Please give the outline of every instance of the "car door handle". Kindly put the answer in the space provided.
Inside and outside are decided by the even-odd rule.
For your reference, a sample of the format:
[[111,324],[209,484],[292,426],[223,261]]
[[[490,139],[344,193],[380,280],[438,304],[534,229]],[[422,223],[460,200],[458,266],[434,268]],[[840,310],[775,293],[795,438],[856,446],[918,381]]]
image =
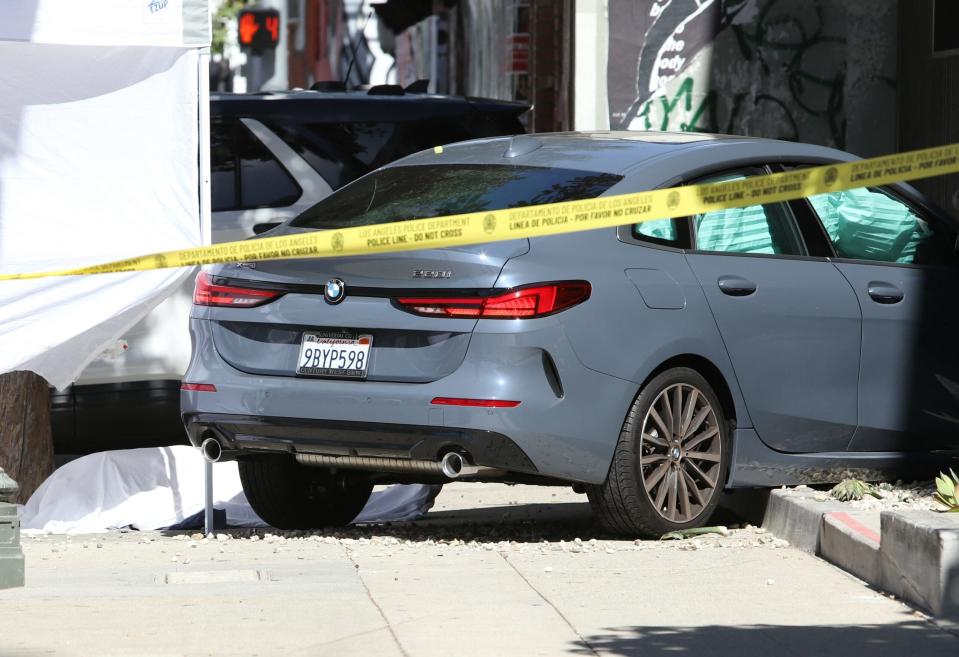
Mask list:
[[889,283],[883,282],[874,282],[868,283],[867,291],[870,297],[879,304],[894,304],[900,302],[904,297],[903,291],[898,287]]
[[718,286],[723,293],[730,296],[736,296],[738,297],[751,295],[756,291],[757,285],[753,282],[737,276],[721,276],[717,282]]

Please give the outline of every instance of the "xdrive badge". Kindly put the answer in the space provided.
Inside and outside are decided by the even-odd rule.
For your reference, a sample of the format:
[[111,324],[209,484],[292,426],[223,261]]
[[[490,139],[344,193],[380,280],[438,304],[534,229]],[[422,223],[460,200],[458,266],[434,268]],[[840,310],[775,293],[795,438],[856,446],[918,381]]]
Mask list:
[[448,279],[452,277],[452,271],[446,270],[413,269],[413,279]]

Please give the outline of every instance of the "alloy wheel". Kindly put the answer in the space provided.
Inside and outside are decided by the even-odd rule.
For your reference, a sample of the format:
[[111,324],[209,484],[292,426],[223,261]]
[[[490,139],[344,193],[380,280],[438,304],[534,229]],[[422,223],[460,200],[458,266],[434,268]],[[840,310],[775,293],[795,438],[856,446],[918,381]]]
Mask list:
[[668,521],[682,524],[690,522],[703,513],[719,486],[722,461],[722,435],[715,411],[709,401],[699,389],[689,384],[679,383],[665,388],[652,403],[643,421],[639,452],[639,466],[646,494],[659,514]]

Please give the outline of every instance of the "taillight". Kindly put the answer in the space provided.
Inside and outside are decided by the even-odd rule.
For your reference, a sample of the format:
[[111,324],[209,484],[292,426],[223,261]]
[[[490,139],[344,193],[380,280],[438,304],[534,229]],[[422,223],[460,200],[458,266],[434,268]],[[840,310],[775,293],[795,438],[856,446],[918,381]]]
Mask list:
[[273,291],[214,284],[206,272],[201,271],[196,278],[193,300],[194,305],[226,307],[253,307],[265,304],[281,296],[282,292]]
[[206,392],[217,392],[216,388],[214,384],[182,382],[180,387],[181,391]]
[[562,311],[583,302],[589,298],[591,290],[590,283],[583,281],[570,281],[529,285],[517,288],[493,296],[453,297],[405,297],[394,299],[402,309],[415,314],[434,317],[500,319],[526,319],[542,317]]
[[520,405],[520,401],[494,399],[436,397],[432,399],[431,404],[435,405],[456,406],[487,408],[513,408]]

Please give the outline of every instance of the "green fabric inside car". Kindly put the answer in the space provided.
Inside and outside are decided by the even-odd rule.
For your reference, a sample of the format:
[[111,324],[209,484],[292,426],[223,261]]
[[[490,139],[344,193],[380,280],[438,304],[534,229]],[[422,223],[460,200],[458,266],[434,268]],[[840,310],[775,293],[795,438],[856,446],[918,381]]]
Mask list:
[[875,260],[887,262],[910,263],[914,261],[917,247],[931,232],[930,228],[902,203],[882,193],[861,188],[842,192],[826,194],[810,197],[810,201],[821,218],[839,258]]

